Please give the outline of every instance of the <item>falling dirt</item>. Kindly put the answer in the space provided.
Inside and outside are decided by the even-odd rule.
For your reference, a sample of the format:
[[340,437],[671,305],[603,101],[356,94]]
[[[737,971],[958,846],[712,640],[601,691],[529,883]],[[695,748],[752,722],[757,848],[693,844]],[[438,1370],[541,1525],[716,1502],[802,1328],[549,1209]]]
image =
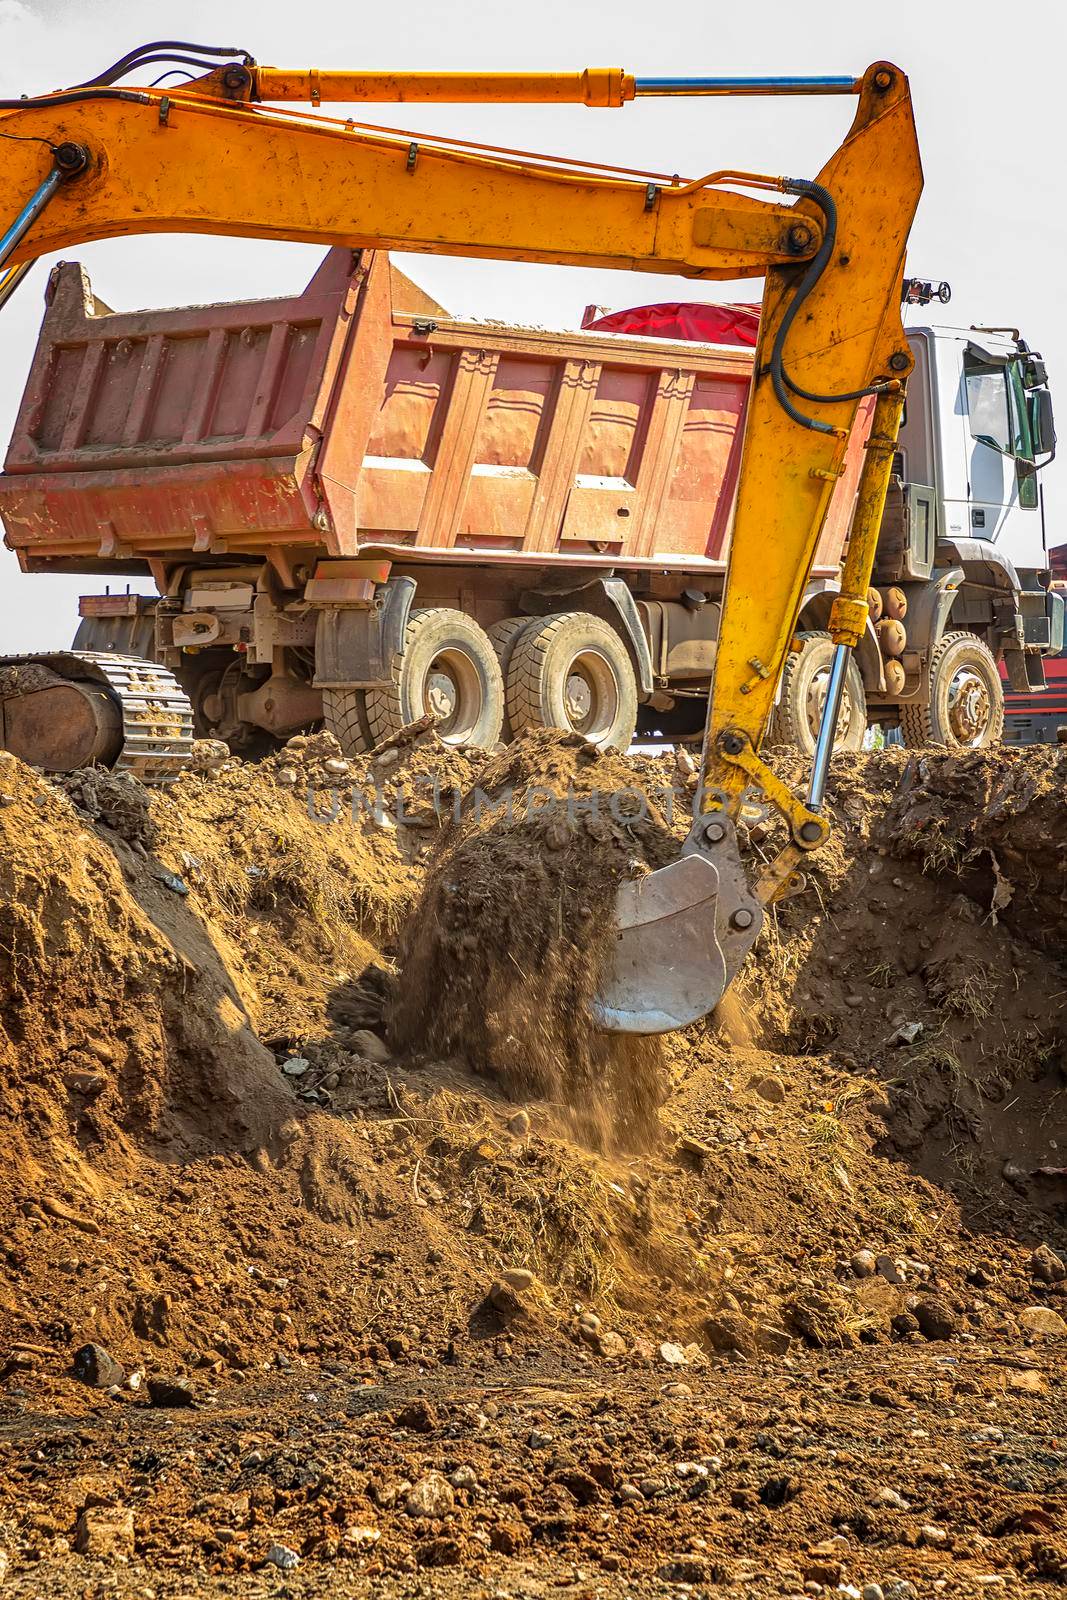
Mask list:
[[[13,1594],[79,1595],[107,1574],[108,1594],[228,1593],[239,1579],[300,1593],[403,1593],[430,1566],[441,1592],[603,1593],[738,1585],[759,1596],[878,1581],[968,1594],[1007,1584],[1053,1595],[1067,1576],[1062,1388],[1067,1352],[1067,991],[1064,942],[1067,751],[1013,751],[958,759],[893,753],[835,759],[828,798],[835,834],[803,893],[779,907],[725,1005],[630,1072],[584,1026],[606,909],[620,877],[669,860],[687,820],[661,793],[677,776],[668,759],[600,757],[549,735],[490,758],[442,748],[427,731],[348,763],[327,735],[299,740],[257,767],[202,750],[197,770],[160,795],[98,773],[57,784],[0,760],[0,1190],[6,1225],[0,1264],[0,1544]],[[94,1390],[73,1375],[75,1351],[101,1344],[123,1369],[118,1385]],[[581,802],[626,790],[649,806],[599,817]],[[150,1404],[147,1381],[189,1384],[186,1410]],[[757,822],[743,842],[754,864],[774,845]],[[267,1558],[275,1544],[299,1556],[285,1576]]]

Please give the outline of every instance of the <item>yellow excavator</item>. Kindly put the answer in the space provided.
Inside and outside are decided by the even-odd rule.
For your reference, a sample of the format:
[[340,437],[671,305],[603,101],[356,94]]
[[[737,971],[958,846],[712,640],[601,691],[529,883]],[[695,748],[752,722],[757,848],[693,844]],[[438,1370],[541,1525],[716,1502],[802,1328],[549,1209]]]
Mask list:
[[[594,1020],[604,1029],[648,1034],[684,1025],[717,1005],[759,934],[765,906],[798,886],[801,862],[829,836],[822,798],[849,656],[863,634],[872,563],[912,361],[899,316],[905,246],[923,182],[908,83],[899,67],[878,61],[859,77],[636,77],[615,68],[571,73],[407,73],[288,70],[261,66],[245,51],[157,40],[132,51],[97,77],[66,90],[0,103],[0,271],[0,305],[36,256],[84,241],[146,231],[209,233],[677,274],[707,280],[764,277],[765,289],[704,747],[699,813],[678,861],[619,888],[616,943],[595,1005]],[[842,145],[815,177],[782,177],[724,167],[691,180],[438,138],[319,114],[322,102],[577,103],[608,109],[645,96],[828,95],[852,96],[855,116]],[[868,395],[876,399],[841,584],[829,621],[835,652],[811,774],[803,797],[794,794],[761,760],[760,747],[857,406]],[[102,683],[70,655],[0,663],[0,671],[52,673],[35,691],[35,726],[45,740],[66,714],[102,747],[126,718],[121,685]],[[789,841],[750,884],[739,853],[735,820],[756,793],[783,817]],[[164,698],[146,701],[141,722],[182,735]],[[127,80],[150,68],[154,86],[131,86]],[[92,710],[71,713],[71,688]],[[314,110],[279,109],[300,101]]]

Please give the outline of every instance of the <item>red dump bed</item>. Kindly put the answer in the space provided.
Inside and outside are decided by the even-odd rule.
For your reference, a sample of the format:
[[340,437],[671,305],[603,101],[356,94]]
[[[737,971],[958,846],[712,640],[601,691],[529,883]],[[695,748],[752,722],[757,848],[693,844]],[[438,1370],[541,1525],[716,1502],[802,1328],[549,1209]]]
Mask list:
[[[379,255],[331,250],[303,295],[284,299],[115,314],[95,298],[80,264],[61,264],[52,275],[39,343],[0,483],[0,507],[8,538],[26,570],[151,571],[185,556],[258,554],[283,546],[293,560],[385,550],[408,560],[681,567],[697,570],[724,565],[752,359],[750,350],[592,331],[565,333],[452,320]],[[820,547],[820,570],[835,569],[850,518],[862,452],[857,430]]]

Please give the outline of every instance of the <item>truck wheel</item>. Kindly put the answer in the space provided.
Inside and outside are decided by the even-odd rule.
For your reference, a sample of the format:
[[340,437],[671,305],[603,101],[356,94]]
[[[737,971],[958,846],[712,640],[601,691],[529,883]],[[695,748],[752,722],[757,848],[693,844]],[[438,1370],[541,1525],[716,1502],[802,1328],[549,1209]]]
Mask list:
[[[536,623],[537,619],[526,616],[505,619],[493,625],[487,632],[496,653],[505,687],[507,685],[510,662],[519,638],[525,630]],[[510,742],[514,736],[505,702],[502,736],[505,742]]]
[[531,727],[555,728],[578,733],[600,748],[625,751],[633,740],[637,717],[637,689],[635,673],[627,649],[617,633],[606,622],[590,614],[577,612],[550,616],[534,623],[516,642],[508,674],[507,704],[510,721],[516,735]]
[[491,749],[500,741],[504,712],[504,689],[500,667],[491,641],[483,629],[466,613],[444,607],[414,610],[408,622],[403,650],[394,655],[388,688],[366,690],[367,718],[373,745],[399,732],[401,728],[431,713],[438,717],[437,733],[445,742]]
[[[830,677],[830,671],[835,647],[827,632],[800,633],[801,650],[788,652],[783,669],[779,700],[772,714],[769,732],[769,743],[794,746],[805,756],[814,752]],[[857,751],[862,749],[867,723],[865,692],[858,665],[853,658],[848,667],[837,725],[834,751]]]
[[322,690],[324,727],[338,740],[344,756],[349,757],[365,753],[373,747],[367,717],[364,690],[353,688],[328,688]]
[[967,631],[945,633],[933,652],[929,666],[930,702],[922,706],[900,705],[900,722],[904,743],[911,748],[932,745],[956,749],[985,747],[1000,741],[1004,724],[1003,688],[996,662],[985,643]]

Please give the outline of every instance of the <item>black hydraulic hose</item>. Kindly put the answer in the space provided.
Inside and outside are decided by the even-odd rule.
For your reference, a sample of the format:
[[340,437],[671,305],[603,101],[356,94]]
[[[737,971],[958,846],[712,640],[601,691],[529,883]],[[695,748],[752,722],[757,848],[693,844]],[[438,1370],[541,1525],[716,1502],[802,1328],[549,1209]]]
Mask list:
[[138,91],[110,88],[78,88],[51,95],[0,100],[0,110],[18,110],[33,107],[64,105],[104,98],[113,99],[140,105],[149,105],[157,103],[153,98]]
[[833,435],[837,430],[831,425],[805,415],[794,406],[786,390],[808,402],[829,404],[851,402],[872,394],[884,393],[885,383],[877,383],[858,390],[829,395],[806,391],[790,377],[784,366],[784,345],[799,309],[820,279],[828,264],[836,243],[837,209],[832,196],[827,189],[815,182],[789,179],[782,184],[785,192],[810,198],[823,214],[825,225],[823,239],[819,249],[808,265],[778,328],[770,356],[769,368],[776,397],[791,419],[807,429]]
[[[249,52],[235,47],[221,47],[200,45],[186,41],[164,40],[152,40],[135,48],[94,78],[76,87],[86,87],[111,84],[126,72],[144,63],[144,58],[151,53],[153,61],[160,59],[158,52],[177,51],[192,51],[199,57],[240,58],[246,66],[253,64],[254,59]],[[197,61],[197,65],[205,65],[211,70],[214,63]]]

